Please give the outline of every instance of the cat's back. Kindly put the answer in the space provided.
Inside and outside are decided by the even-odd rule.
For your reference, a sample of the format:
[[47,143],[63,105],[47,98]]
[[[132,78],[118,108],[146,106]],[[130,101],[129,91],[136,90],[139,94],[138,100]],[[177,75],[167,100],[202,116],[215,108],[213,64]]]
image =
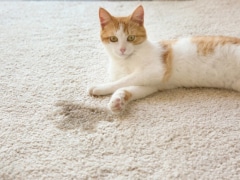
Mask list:
[[237,78],[240,78],[240,38],[220,36],[210,36],[202,37],[198,36],[196,37],[180,38],[180,39],[162,43],[162,47],[166,49],[168,53],[171,52],[171,59],[167,61],[171,61],[171,76],[170,80],[177,84],[188,87],[195,86],[207,86],[220,87],[229,86],[230,81],[232,81]]
[[219,36],[197,36],[193,37],[178,38],[177,40],[163,41],[160,43],[164,45],[162,46],[170,45],[176,55],[183,56],[184,54],[182,53],[186,53],[185,56],[189,55],[190,56],[191,55],[204,58],[204,57],[209,58],[215,56],[219,54],[225,53],[225,55],[233,55],[237,53],[239,49],[240,45],[240,38],[235,37]]

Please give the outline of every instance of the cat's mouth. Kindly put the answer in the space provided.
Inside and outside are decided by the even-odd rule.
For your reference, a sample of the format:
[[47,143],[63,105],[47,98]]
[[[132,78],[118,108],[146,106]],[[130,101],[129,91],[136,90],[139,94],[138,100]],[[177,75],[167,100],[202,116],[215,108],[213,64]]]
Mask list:
[[125,59],[129,57],[130,56],[132,55],[130,54],[122,54],[118,55],[120,58]]
[[130,52],[126,53],[127,52],[123,53],[116,53],[116,54],[119,58],[124,59],[128,58],[134,54],[134,52],[128,53]]

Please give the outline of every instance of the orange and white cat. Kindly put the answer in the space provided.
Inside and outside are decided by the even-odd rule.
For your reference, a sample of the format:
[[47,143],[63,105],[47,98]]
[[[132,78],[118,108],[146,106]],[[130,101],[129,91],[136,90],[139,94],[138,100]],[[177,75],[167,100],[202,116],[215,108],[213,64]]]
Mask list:
[[202,87],[225,88],[240,91],[240,38],[217,36],[195,37],[182,38],[175,40],[163,41],[156,43],[151,42],[147,39],[147,35],[144,26],[144,11],[142,6],[138,6],[130,16],[124,17],[115,17],[101,7],[99,10],[99,15],[101,26],[101,39],[108,53],[110,59],[109,70],[111,76],[112,82],[107,83],[100,85],[94,86],[88,89],[89,95],[104,95],[113,94],[108,105],[109,109],[114,113],[121,112],[130,101],[145,97],[160,90],[182,87]]

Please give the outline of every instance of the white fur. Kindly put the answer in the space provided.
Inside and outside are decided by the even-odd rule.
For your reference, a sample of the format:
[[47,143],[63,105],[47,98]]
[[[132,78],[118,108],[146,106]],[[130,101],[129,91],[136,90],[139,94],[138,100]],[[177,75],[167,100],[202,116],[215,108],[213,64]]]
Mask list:
[[175,87],[205,87],[224,88],[229,89],[240,90],[240,87],[234,88],[236,82],[240,81],[240,65],[239,67],[240,57],[239,55],[240,51],[240,46],[235,45],[227,44],[223,46],[217,46],[212,54],[204,56],[198,55],[197,50],[197,46],[191,42],[190,38],[184,38],[177,41],[177,42],[173,47],[173,69],[171,77],[168,82],[171,85]]
[[[183,38],[178,40],[173,46],[172,72],[170,77],[167,81],[163,81],[166,68],[162,58],[163,48],[159,43],[153,43],[146,40],[146,41],[139,45],[133,45],[129,42],[127,42],[127,35],[124,34],[122,26],[115,34],[118,37],[119,41],[115,43],[105,44],[105,46],[110,58],[109,71],[113,82],[93,87],[88,90],[91,95],[104,95],[114,93],[109,103],[109,107],[113,112],[122,110],[124,105],[127,103],[123,96],[124,92],[128,90],[132,95],[128,102],[135,99],[142,98],[159,90],[181,87],[204,87],[225,88],[240,91],[240,45],[235,45],[227,44],[223,46],[217,46],[213,52],[206,56],[202,56],[197,53],[197,45],[191,42],[191,38]],[[120,49],[124,47],[126,49],[126,53],[122,56]]]
[[[139,45],[134,45],[130,42],[127,41],[127,35],[123,31],[122,25],[120,28],[116,33],[115,36],[117,36],[119,41],[114,43],[106,44],[105,43],[105,47],[109,55],[109,70],[110,76],[112,81],[115,81],[125,76],[134,72],[137,73],[141,73],[143,81],[147,81],[149,84],[149,77],[153,78],[152,77],[151,73],[157,76],[158,83],[161,81],[164,69],[162,62],[160,58],[162,51],[157,42],[156,44],[146,41]],[[126,48],[126,53],[122,56],[120,49],[122,48]]]

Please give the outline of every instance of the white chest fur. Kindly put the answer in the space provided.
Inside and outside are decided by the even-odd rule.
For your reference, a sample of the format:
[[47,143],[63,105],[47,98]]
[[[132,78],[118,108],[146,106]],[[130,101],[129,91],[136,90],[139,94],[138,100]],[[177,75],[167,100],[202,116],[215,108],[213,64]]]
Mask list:
[[160,83],[162,76],[163,78],[164,70],[164,66],[161,60],[161,56],[162,50],[159,44],[155,44],[148,41],[147,41],[137,46],[131,56],[127,57],[126,59],[122,59],[118,57],[114,56],[114,54],[106,47],[108,51],[110,58],[109,56],[110,61],[109,66],[109,71],[111,78],[112,81],[117,80],[130,74],[135,72],[139,72],[140,73],[144,81],[149,80],[147,81],[156,80],[157,78]]

